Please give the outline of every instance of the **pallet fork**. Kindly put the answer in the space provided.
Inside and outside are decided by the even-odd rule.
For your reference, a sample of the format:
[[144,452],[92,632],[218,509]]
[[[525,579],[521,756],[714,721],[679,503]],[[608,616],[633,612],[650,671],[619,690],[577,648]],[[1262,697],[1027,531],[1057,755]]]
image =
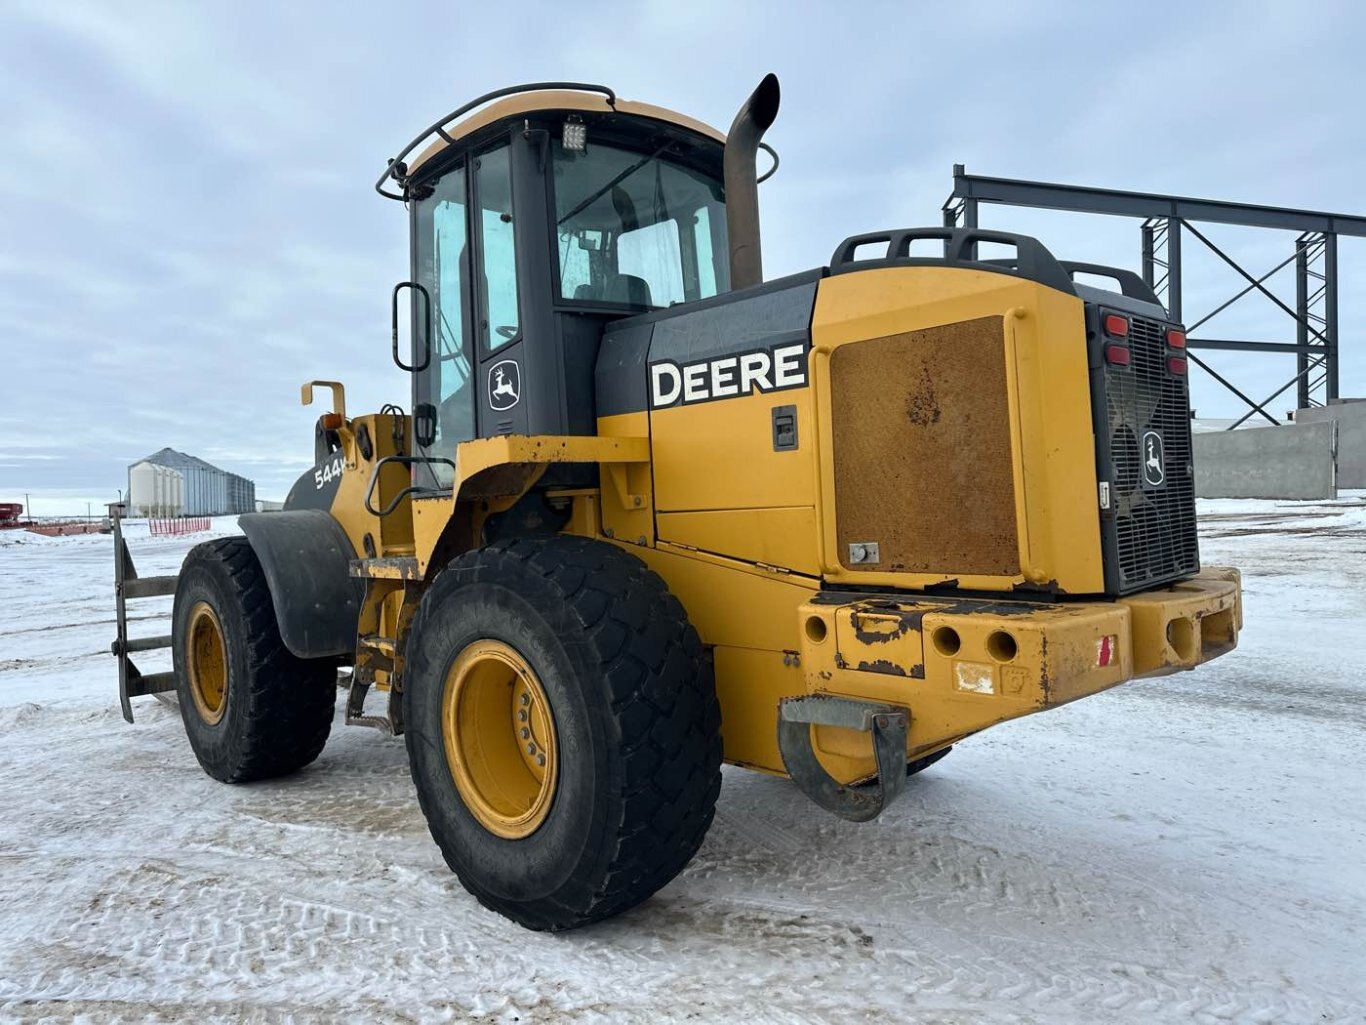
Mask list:
[[119,694],[123,717],[130,723],[134,722],[130,698],[166,692],[175,690],[175,671],[142,674],[130,657],[132,653],[170,648],[173,642],[171,634],[129,639],[127,627],[127,600],[166,596],[175,594],[178,575],[140,578],[137,573],[121,529],[121,519],[116,513],[112,518],[115,560],[116,637],[110,649],[118,661]]

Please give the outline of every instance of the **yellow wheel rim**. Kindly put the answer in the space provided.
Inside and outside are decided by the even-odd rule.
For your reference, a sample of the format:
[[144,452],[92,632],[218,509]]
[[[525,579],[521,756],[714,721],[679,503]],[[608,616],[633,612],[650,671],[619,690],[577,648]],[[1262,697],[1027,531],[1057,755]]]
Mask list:
[[218,723],[225,713],[228,682],[226,649],[220,623],[212,607],[207,602],[199,601],[190,611],[186,658],[192,700],[201,719],[211,726]]
[[458,654],[446,676],[442,701],[442,732],[449,770],[464,804],[486,830],[502,838],[517,839],[530,835],[545,822],[552,805],[558,773],[558,753],[554,722],[547,696],[535,672],[516,650],[497,640],[474,641]]

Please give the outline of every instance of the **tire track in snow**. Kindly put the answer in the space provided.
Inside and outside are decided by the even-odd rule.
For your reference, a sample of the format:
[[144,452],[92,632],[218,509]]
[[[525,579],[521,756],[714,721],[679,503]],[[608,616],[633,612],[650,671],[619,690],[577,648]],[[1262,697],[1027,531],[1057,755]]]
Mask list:
[[[0,1020],[313,1022],[354,1019],[612,1022],[709,1021],[812,1022],[929,1020],[937,1022],[1348,1022],[1366,1020],[1362,979],[1333,967],[1361,948],[1361,876],[1322,865],[1357,864],[1366,847],[1346,827],[1256,803],[1255,822],[1216,807],[1226,772],[1255,774],[1259,761],[1238,754],[1276,738],[1278,784],[1306,800],[1319,773],[1344,795],[1338,817],[1351,823],[1353,780],[1339,773],[1361,746],[1361,724],[1284,714],[1287,702],[1346,708],[1361,687],[1348,669],[1315,663],[1298,638],[1282,637],[1254,618],[1288,593],[1322,624],[1349,631],[1361,594],[1339,579],[1360,543],[1322,535],[1253,549],[1241,538],[1221,539],[1220,555],[1245,566],[1249,597],[1246,658],[1198,676],[1141,684],[1090,704],[1010,726],[963,745],[969,771],[931,769],[879,823],[854,828],[817,813],[787,783],[729,770],[714,830],[696,861],[656,898],[618,920],[564,937],[530,935],[479,909],[449,874],[424,833],[399,743],[338,727],[316,767],[291,779],[227,789],[203,779],[185,745],[176,712],[143,702],[135,729],[123,727],[113,700],[113,660],[62,667],[63,676],[99,678],[98,697],[53,706],[34,688],[0,713]],[[0,628],[28,635],[6,655],[42,659],[108,634],[107,552],[88,553],[91,596],[33,613],[15,603]],[[1232,694],[1235,683],[1268,706],[1215,708],[1199,696]],[[1184,765],[1206,748],[1217,752],[1176,786],[1164,765]],[[28,647],[52,618],[71,621],[48,648]],[[1163,770],[1131,762],[1139,744],[1157,744]],[[173,569],[170,549],[138,564],[146,575]],[[1287,834],[1307,849],[1297,869],[1282,861]],[[0,563],[0,590],[18,579]],[[1093,793],[1135,815],[1114,815]]]

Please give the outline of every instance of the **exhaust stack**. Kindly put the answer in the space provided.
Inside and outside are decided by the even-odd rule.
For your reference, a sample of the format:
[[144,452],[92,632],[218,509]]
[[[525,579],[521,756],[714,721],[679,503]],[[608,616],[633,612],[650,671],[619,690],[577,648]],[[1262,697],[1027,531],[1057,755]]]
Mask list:
[[724,149],[724,177],[730,262],[730,288],[736,290],[759,284],[763,282],[757,177],[757,151],[763,135],[776,119],[780,100],[779,82],[775,74],[766,75],[738,112],[729,130]]

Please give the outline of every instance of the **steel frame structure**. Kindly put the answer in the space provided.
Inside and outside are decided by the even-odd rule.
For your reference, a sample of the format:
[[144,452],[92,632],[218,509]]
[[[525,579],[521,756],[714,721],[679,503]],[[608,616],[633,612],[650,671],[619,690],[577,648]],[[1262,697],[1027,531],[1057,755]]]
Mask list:
[[[1338,236],[1366,237],[1366,217],[1212,200],[970,175],[961,164],[954,166],[954,189],[942,208],[944,226],[978,227],[979,204],[985,203],[1075,212],[1127,216],[1141,219],[1142,276],[1164,302],[1174,320],[1187,323],[1188,349],[1295,354],[1297,374],[1259,403],[1191,351],[1189,359],[1250,407],[1234,428],[1257,414],[1274,424],[1280,423],[1265,407],[1293,386],[1297,388],[1298,408],[1323,405],[1339,398]],[[1183,315],[1182,237],[1189,236],[1210,250],[1247,282],[1245,286],[1212,310],[1186,322]],[[1266,341],[1204,337],[1195,332],[1218,314],[1253,292],[1260,292],[1295,322],[1295,341]],[[1292,254],[1256,278],[1195,225],[1213,223],[1298,232]],[[1296,301],[1293,309],[1266,286],[1267,280],[1293,262],[1296,276]]]

